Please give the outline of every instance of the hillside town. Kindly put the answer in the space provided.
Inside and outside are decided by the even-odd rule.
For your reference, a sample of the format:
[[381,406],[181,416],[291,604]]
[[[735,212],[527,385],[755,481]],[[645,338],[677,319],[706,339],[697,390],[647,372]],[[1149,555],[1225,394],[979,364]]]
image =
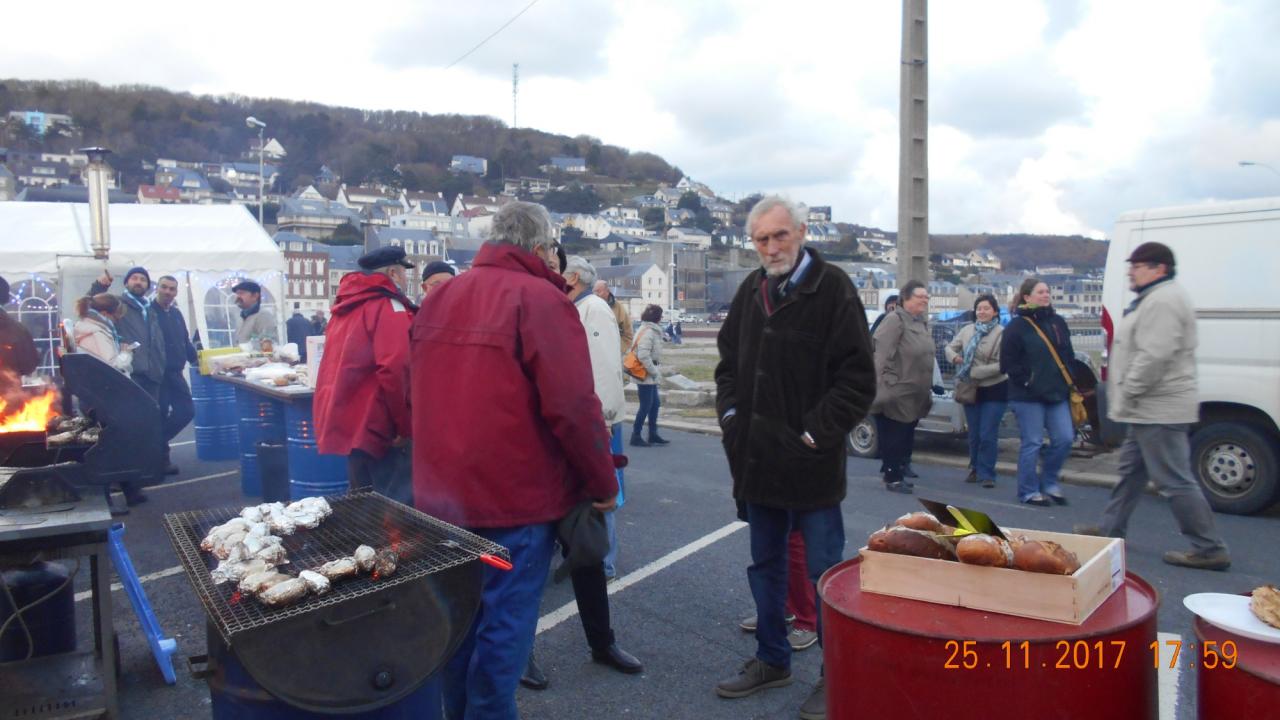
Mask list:
[[[756,264],[742,225],[749,197],[735,202],[687,175],[672,184],[601,183],[584,157],[550,156],[540,168],[545,175],[502,178],[500,194],[486,195],[405,190],[390,184],[353,182],[323,164],[302,187],[282,188],[280,169],[289,152],[278,139],[253,137],[238,159],[228,162],[156,157],[150,168],[153,181],[128,190],[109,180],[111,203],[241,205],[254,214],[267,207],[263,225],[283,251],[288,269],[282,306],[308,316],[329,311],[342,275],[356,269],[355,260],[365,252],[390,245],[403,248],[417,268],[410,271],[409,287],[418,287],[420,269],[432,261],[444,261],[465,272],[488,234],[493,215],[510,199],[543,201],[550,192],[613,199],[592,212],[552,212],[567,248],[587,258],[635,317],[650,303],[681,312],[681,317],[704,319],[728,309],[734,289]],[[970,308],[977,296],[990,292],[1006,304],[1023,278],[1032,273],[1047,279],[1061,314],[1095,321],[1101,310],[1101,276],[1097,269],[1047,265],[1021,270],[1007,269],[993,251],[979,247],[969,251],[931,255],[930,313],[949,316]],[[809,206],[806,240],[835,259],[851,275],[868,310],[879,309],[896,290],[897,244],[893,233],[834,223],[831,207],[814,198],[796,198]],[[0,150],[0,201],[84,202],[86,154]],[[25,124],[31,133],[44,136],[74,129],[74,119],[67,115],[29,110],[9,112],[7,122]],[[460,178],[480,178],[490,173],[489,158],[456,154],[447,171]]]

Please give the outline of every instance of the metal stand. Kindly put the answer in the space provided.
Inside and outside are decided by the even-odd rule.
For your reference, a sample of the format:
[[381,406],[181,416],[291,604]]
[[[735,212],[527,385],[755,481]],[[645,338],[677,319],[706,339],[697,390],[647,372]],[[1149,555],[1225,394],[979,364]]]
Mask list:
[[18,717],[41,720],[105,717],[113,720],[119,717],[117,698],[115,642],[112,621],[110,574],[107,560],[111,517],[103,496],[86,497],[72,509],[41,516],[28,515],[20,521],[11,516],[0,517],[0,563],[10,561],[26,562],[36,555],[45,560],[89,556],[94,630],[94,649],[34,658],[30,660],[0,664],[0,717]]

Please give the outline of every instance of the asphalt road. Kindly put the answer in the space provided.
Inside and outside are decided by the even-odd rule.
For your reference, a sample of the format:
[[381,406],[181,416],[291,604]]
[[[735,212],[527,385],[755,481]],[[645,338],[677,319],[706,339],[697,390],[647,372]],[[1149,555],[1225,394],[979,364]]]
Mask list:
[[[717,437],[667,431],[670,447],[633,449],[627,475],[627,506],[619,512],[620,580],[611,585],[613,622],[619,643],[647,665],[642,675],[625,676],[591,662],[567,583],[546,586],[536,651],[552,682],[548,691],[519,690],[521,715],[528,720],[559,718],[792,718],[818,676],[820,656],[816,648],[795,655],[795,684],[737,700],[719,700],[712,687],[754,652],[754,639],[737,628],[737,620],[755,611],[744,576],[748,557],[747,531],[735,524],[726,466]],[[244,504],[235,463],[197,463],[193,444],[175,447],[174,459],[184,471],[166,485],[148,490],[151,500],[125,517],[127,545],[135,565],[165,633],[178,641],[179,679],[175,686],[164,685],[124,593],[114,593],[115,627],[121,638],[121,707],[125,718],[209,718],[209,693],[205,683],[188,678],[182,657],[204,653],[204,614],[161,527],[163,513]],[[1165,566],[1160,557],[1165,550],[1183,547],[1171,516],[1161,500],[1147,496],[1135,516],[1128,544],[1128,566],[1160,591],[1159,630],[1192,641],[1191,617],[1180,602],[1185,595],[1201,591],[1244,592],[1266,582],[1278,582],[1272,544],[1261,540],[1276,537],[1277,517],[1216,516],[1231,547],[1235,565],[1225,574]],[[1097,518],[1108,492],[1100,488],[1068,487],[1070,506],[1041,509],[1017,504],[1007,479],[994,491],[963,483],[961,469],[918,465],[917,494],[985,510],[1003,525],[1061,531]],[[848,541],[845,556],[852,556],[868,534],[889,520],[918,507],[914,498],[883,492],[874,460],[849,460],[849,495],[843,505]],[[1178,677],[1167,678],[1169,700],[1177,696],[1176,719],[1194,718],[1194,671],[1184,668]],[[76,603],[81,644],[91,642],[88,600]],[[77,591],[87,588],[86,571],[77,577]]]

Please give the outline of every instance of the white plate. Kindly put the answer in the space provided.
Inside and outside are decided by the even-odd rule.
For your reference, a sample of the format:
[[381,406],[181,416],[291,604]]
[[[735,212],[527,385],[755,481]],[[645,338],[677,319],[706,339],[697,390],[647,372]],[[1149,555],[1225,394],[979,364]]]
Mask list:
[[1274,628],[1260,621],[1249,608],[1250,598],[1246,596],[1220,593],[1197,593],[1184,598],[1183,603],[1186,608],[1206,621],[1220,628],[1245,637],[1271,643],[1280,643],[1280,629]]

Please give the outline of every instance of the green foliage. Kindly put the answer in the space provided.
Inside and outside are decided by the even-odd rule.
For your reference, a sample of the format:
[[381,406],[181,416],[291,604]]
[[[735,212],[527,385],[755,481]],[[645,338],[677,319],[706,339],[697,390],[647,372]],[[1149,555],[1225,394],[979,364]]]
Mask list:
[[585,237],[583,233],[580,229],[573,227],[567,227],[562,230],[560,241],[565,250],[566,255],[580,255],[593,252],[599,249],[599,243],[595,240]]
[[575,183],[563,189],[554,189],[546,193],[541,202],[549,211],[563,213],[594,213],[600,210],[602,203],[592,187],[579,185]]
[[678,201],[677,206],[678,209],[687,209],[696,213],[702,210],[703,206],[700,198],[698,194],[690,191],[682,194]]
[[362,245],[364,242],[364,235],[360,229],[349,223],[344,223],[336,228],[333,237],[329,242],[334,245]]

